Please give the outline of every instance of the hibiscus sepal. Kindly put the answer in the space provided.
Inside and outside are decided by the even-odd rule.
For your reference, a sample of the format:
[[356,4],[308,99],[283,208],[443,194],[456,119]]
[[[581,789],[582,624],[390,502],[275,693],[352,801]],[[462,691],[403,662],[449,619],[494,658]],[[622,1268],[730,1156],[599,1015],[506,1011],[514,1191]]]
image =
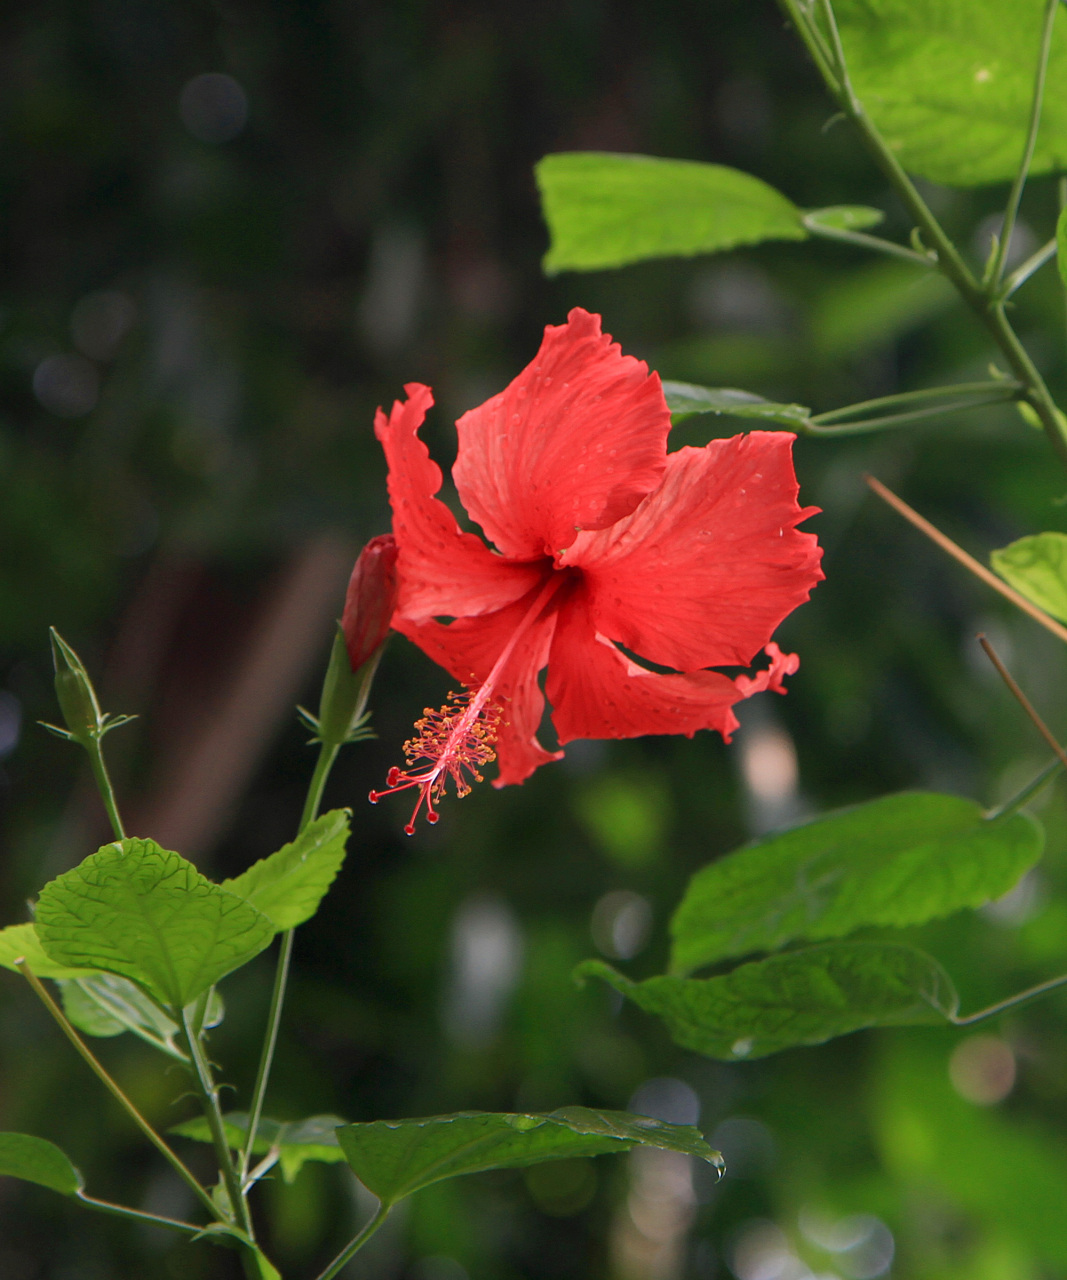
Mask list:
[[336,747],[372,738],[377,735],[369,726],[371,715],[366,706],[384,646],[383,641],[357,671],[352,672],[345,633],[339,624],[336,630],[320,698],[319,713],[316,717],[303,707],[296,708],[301,721],[315,735],[308,741]]

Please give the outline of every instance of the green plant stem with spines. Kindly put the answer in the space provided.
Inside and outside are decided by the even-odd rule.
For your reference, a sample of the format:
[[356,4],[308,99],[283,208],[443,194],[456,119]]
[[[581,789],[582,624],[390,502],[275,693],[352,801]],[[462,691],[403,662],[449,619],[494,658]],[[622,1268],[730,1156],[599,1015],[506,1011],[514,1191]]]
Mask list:
[[80,1056],[123,1108],[145,1136],[167,1161],[215,1219],[219,1220],[218,1210],[210,1195],[178,1156],[144,1117],[87,1046],[48,991],[23,959],[15,963]]
[[[247,1138],[240,1156],[238,1168],[242,1194],[246,1194],[250,1184],[248,1174],[275,1052],[291,963],[295,930],[289,929],[282,934],[263,1043],[249,1113]],[[340,748],[339,743],[321,742],[300,822],[298,835],[318,816],[326,783]]]
[[391,1206],[381,1204],[376,1212],[355,1237],[319,1275],[316,1280],[332,1280],[384,1223]]
[[1060,413],[1044,381],[1007,318],[1000,285],[977,280],[868,115],[851,85],[831,0],[818,0],[830,40],[823,35],[802,0],[779,0],[808,49],[831,94],[846,117],[852,121],[936,256],[936,266],[950,281],[996,343],[1017,379],[1025,386],[1024,398],[1034,409],[1063,466],[1067,469],[1067,422]]

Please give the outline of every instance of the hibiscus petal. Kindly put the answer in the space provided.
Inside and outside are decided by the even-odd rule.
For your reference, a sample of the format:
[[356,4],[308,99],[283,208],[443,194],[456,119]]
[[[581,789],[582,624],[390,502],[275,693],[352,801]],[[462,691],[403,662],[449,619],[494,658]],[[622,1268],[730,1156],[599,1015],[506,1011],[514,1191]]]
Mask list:
[[564,326],[548,326],[537,357],[504,391],[458,419],[459,449],[453,475],[463,506],[505,556],[526,559],[555,553],[570,545],[578,529],[603,529],[627,514],[656,486],[664,470],[670,418],[657,374],[649,375],[646,363],[625,355],[600,328],[600,317],[575,308]]
[[[495,787],[522,782],[541,765],[560,758],[563,752],[546,752],[536,737],[546,704],[537,677],[547,661],[557,614],[550,612],[527,627],[507,663],[495,682],[491,699],[504,709],[496,745],[499,773]],[[488,677],[496,661],[525,617],[533,597],[528,597],[497,612],[476,617],[459,618],[447,625],[432,621],[417,623],[400,617],[393,624],[457,680],[469,686],[480,686]]]
[[404,386],[409,399],[395,402],[388,418],[380,408],[375,418],[375,432],[384,450],[389,469],[388,482],[398,554],[399,594],[397,613],[415,621],[435,616],[466,616],[494,611],[526,594],[541,575],[530,565],[512,565],[493,553],[476,535],[461,531],[450,509],[435,497],[442,483],[442,473],[417,434],[434,399],[429,388],[415,382]]
[[767,688],[782,692],[782,676],[795,672],[800,664],[796,655],[784,655],[773,642],[766,647],[772,666],[752,677],[740,676],[736,681],[719,672],[699,671],[686,674],[656,674],[636,665],[594,628],[586,605],[577,599],[562,608],[552,644],[546,691],[552,706],[552,720],[562,744],[577,739],[629,738],[650,734],[684,734],[689,737],[702,728],[718,730],[727,742],[739,723],[732,710],[733,704]]
[[595,629],[650,661],[684,671],[723,665],[749,665],[785,616],[807,599],[814,584],[824,577],[819,566],[821,554],[814,535],[796,531],[796,524],[819,510],[797,506],[798,487],[791,459],[791,432],[754,432],[729,439],[713,440],[705,448],[684,448],[671,454],[661,483],[632,514],[599,533],[581,533],[560,562],[582,568]]

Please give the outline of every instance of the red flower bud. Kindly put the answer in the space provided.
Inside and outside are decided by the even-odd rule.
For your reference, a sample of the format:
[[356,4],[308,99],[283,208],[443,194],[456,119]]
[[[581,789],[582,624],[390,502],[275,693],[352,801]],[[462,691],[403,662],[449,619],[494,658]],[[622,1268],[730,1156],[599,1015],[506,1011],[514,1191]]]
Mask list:
[[398,595],[398,578],[396,568],[398,550],[394,535],[386,534],[371,539],[359,555],[349,582],[342,620],[342,626],[352,670],[357,671],[373,654],[384,640],[389,630]]

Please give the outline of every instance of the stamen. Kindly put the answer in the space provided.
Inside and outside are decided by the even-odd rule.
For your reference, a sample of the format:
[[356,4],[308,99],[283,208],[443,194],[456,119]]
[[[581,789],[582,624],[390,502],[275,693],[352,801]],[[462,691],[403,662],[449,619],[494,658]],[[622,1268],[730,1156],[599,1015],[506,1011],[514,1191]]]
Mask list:
[[[435,805],[444,795],[448,778],[452,777],[458,799],[470,793],[473,782],[483,782],[482,768],[496,759],[495,744],[502,714],[501,709],[482,695],[487,691],[469,688],[461,693],[450,692],[442,709],[425,708],[423,716],[414,726],[417,736],[405,742],[403,748],[408,768],[403,770],[395,766],[388,771],[386,790],[369,792],[370,803],[375,803],[384,796],[413,787],[419,788],[419,797],[410,820],[403,830],[409,835],[414,833],[416,816],[425,801],[426,820],[433,825],[440,817]],[[415,767],[420,761],[430,761],[430,767],[416,772]]]

